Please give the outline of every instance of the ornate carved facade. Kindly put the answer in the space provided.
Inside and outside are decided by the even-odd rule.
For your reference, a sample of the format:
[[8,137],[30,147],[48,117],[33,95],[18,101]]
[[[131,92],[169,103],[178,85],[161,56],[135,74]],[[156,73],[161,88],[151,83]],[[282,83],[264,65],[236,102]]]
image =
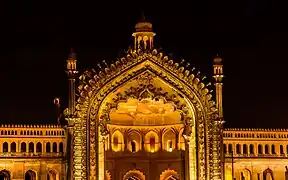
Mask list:
[[[76,66],[76,54],[72,52],[68,58],[66,71],[69,79],[69,107],[64,111],[68,125],[64,128],[56,126],[1,126],[0,131],[0,178],[13,179],[21,179],[52,180],[56,179],[99,180],[210,180],[232,179],[232,175],[237,179],[284,179],[285,175],[286,156],[288,152],[288,145],[286,141],[288,134],[288,130],[223,129],[222,85],[223,73],[222,59],[218,57],[214,58],[213,70],[213,77],[214,87],[209,83],[204,83],[206,77],[181,62],[175,62],[163,53],[153,47],[153,39],[155,35],[150,22],[144,20],[136,24],[136,32],[132,34],[134,38],[134,48],[129,50],[126,55],[114,63],[99,65],[97,70],[86,71],[79,76]],[[76,88],[78,95],[76,99]]]
[[42,179],[53,180],[58,180],[65,179],[66,175],[66,163],[65,159],[66,145],[66,135],[65,131],[62,127],[54,125],[2,125],[0,128],[0,179],[11,180],[9,179],[21,180],[25,179],[38,180]]

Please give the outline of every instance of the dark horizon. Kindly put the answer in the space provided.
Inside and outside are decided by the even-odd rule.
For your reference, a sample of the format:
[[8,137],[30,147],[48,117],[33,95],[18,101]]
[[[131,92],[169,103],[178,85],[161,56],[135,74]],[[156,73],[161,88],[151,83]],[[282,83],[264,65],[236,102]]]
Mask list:
[[[160,47],[170,56],[179,61],[183,58],[193,66],[200,70],[202,75],[206,75],[208,80],[212,81],[212,61],[217,53],[223,58],[225,79],[223,94],[225,127],[266,128],[288,128],[286,113],[288,96],[285,92],[286,84],[286,78],[288,30],[285,23],[286,15],[277,6],[273,6],[266,1],[256,4],[248,4],[237,7],[233,10],[220,5],[198,6],[191,9],[178,5],[183,8],[172,7],[163,9],[155,8],[145,9],[145,15],[153,22],[153,28],[156,33],[156,47]],[[97,64],[103,60],[108,62],[115,61],[132,43],[132,35],[135,24],[140,17],[143,10],[130,8],[116,10],[105,8],[94,11],[87,5],[77,13],[67,13],[67,8],[48,8],[30,9],[8,6],[2,17],[2,26],[4,31],[1,35],[1,69],[0,73],[2,82],[1,95],[1,124],[46,124],[57,123],[53,101],[53,97],[60,97],[61,107],[67,107],[68,86],[65,71],[65,64],[71,47],[75,48],[79,68],[82,72],[89,68],[97,68]]]

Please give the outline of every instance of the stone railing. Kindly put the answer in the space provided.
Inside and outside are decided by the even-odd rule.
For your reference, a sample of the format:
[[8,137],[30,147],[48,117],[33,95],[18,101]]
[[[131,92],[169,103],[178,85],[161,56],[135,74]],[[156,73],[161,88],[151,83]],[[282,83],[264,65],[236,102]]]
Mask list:
[[164,151],[151,152],[143,151],[134,152],[126,151],[117,152],[111,151],[106,151],[106,154],[108,158],[111,157],[111,158],[116,157],[144,157],[159,158],[163,158],[167,157],[172,158],[179,158],[184,157],[185,153],[185,152],[181,150],[177,150],[175,151],[170,152]]
[[65,153],[41,153],[25,152],[1,152],[0,154],[0,158],[3,157],[64,157],[65,155]]
[[[242,157],[240,158],[245,157],[249,158],[252,157],[261,157],[259,158],[264,157],[288,157],[288,153],[287,155],[283,154],[233,154],[234,159],[235,158]],[[231,158],[232,156],[232,154],[230,153],[226,153],[225,156],[227,158]]]

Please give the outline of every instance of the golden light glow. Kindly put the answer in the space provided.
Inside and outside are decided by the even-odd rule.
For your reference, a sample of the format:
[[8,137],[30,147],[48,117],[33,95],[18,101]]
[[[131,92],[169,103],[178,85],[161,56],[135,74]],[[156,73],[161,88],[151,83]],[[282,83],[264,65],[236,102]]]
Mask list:
[[125,102],[119,102],[117,109],[112,109],[110,112],[110,117],[111,121],[115,124],[131,125],[135,125],[158,124],[164,124],[168,122],[172,124],[175,123],[180,123],[181,116],[179,111],[175,111],[175,105],[171,103],[164,103],[163,99],[155,100],[151,98],[147,98],[139,100],[134,98],[130,98]]

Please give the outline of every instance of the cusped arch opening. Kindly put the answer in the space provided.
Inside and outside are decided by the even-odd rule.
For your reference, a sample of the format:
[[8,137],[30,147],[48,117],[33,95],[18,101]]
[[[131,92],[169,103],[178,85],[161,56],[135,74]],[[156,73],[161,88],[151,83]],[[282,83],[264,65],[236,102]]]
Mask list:
[[137,170],[133,169],[135,170],[131,170],[127,172],[123,178],[123,180],[145,180],[145,176],[141,171]]
[[35,171],[31,170],[27,170],[29,171],[26,171],[25,176],[25,180],[36,180],[36,176],[37,176]]
[[160,77],[149,71],[146,71],[138,75],[119,86],[112,92],[106,96],[100,107],[100,119],[108,120],[109,124],[130,126],[145,125],[164,125],[181,124],[184,118],[184,114],[194,119],[193,111],[189,105],[189,100],[182,95],[180,91]]
[[162,173],[160,176],[160,180],[180,180],[180,177],[178,173],[174,170],[173,170],[170,169],[166,170],[163,172]]
[[241,173],[242,178],[246,180],[251,180],[252,178],[252,172],[247,168],[245,168]]
[[129,151],[134,153],[135,152],[139,152],[137,151],[141,150],[142,138],[140,133],[134,130],[132,131],[128,134],[128,149]]
[[112,180],[112,178],[110,173],[107,169],[105,172],[105,179],[103,180]]
[[116,152],[123,151],[124,145],[124,137],[122,133],[123,132],[118,131],[120,130],[115,130],[117,131],[114,131],[111,137],[111,141],[112,145],[111,143],[112,150]]
[[269,168],[267,168],[267,169],[263,171],[263,180],[274,180],[274,176],[273,171]]
[[145,149],[148,153],[149,152],[153,153],[158,151],[160,147],[160,142],[159,135],[154,131],[148,131],[150,132],[146,133],[145,138]]
[[[166,56],[164,58],[162,53],[158,53],[156,49],[151,52],[130,52],[114,64],[105,68],[98,73],[93,71],[85,73],[80,76],[79,95],[76,107],[77,111],[76,114],[89,124],[89,126],[84,124],[89,129],[87,133],[92,141],[98,135],[98,145],[96,146],[92,143],[90,143],[90,159],[90,175],[96,176],[94,171],[96,167],[95,156],[99,157],[98,165],[104,168],[104,159],[98,155],[99,147],[102,146],[102,137],[107,136],[109,132],[107,127],[112,124],[129,125],[160,125],[163,120],[163,112],[176,111],[172,108],[175,104],[180,112],[180,118],[175,112],[175,116],[168,116],[171,120],[165,121],[164,126],[167,122],[175,124],[175,118],[180,124],[184,123],[185,128],[184,130],[185,138],[189,138],[189,141],[194,143],[201,142],[206,142],[205,122],[212,119],[212,115],[216,114],[217,110],[211,94],[205,84],[201,82],[199,74],[195,75],[183,67],[179,67],[180,63],[175,63]],[[156,118],[146,118],[146,122],[139,118],[139,121],[134,121],[136,115],[132,112],[127,113],[127,108],[124,108],[124,116],[131,119],[119,118],[121,116],[113,116],[119,119],[114,119],[109,116],[111,108],[117,110],[119,101],[127,103],[128,99],[126,96],[127,92],[137,106],[136,111],[139,105],[155,104],[163,106],[160,115],[156,113]],[[206,152],[203,145],[197,151],[193,152],[195,157],[198,152],[201,167],[198,173],[202,173],[203,169],[208,163],[203,156]],[[156,76],[151,78],[159,83],[152,84],[153,89],[158,91],[161,85],[163,91],[159,93],[166,98],[160,99],[153,97],[152,89],[147,88],[150,84],[149,75]],[[136,79],[142,81],[139,75],[148,72],[148,78],[144,78],[144,91],[136,91],[141,93],[141,95],[134,97],[133,93],[137,87],[141,87]],[[154,112],[155,109],[139,108],[141,112],[140,116],[149,114],[150,112]],[[167,95],[173,99],[172,101],[167,101]],[[191,167],[196,167],[196,162],[192,162]],[[100,175],[103,180],[104,177],[104,171]],[[135,104],[132,109],[135,111]],[[194,127],[197,121],[197,128]],[[131,91],[129,87],[133,87]],[[193,135],[197,133],[197,137]],[[196,168],[193,172],[197,172]],[[99,128],[100,132],[97,132]]]
[[163,146],[163,150],[170,152],[173,152],[171,151],[175,150],[176,146],[176,136],[175,132],[171,129],[167,129],[163,134],[162,138]]
[[56,170],[55,169],[51,169],[51,167],[48,171],[47,176],[47,180],[57,180],[58,178],[58,174]]
[[3,170],[1,170],[0,173],[0,179],[6,180],[10,180],[11,179],[11,175],[10,171],[9,171],[5,169]]

